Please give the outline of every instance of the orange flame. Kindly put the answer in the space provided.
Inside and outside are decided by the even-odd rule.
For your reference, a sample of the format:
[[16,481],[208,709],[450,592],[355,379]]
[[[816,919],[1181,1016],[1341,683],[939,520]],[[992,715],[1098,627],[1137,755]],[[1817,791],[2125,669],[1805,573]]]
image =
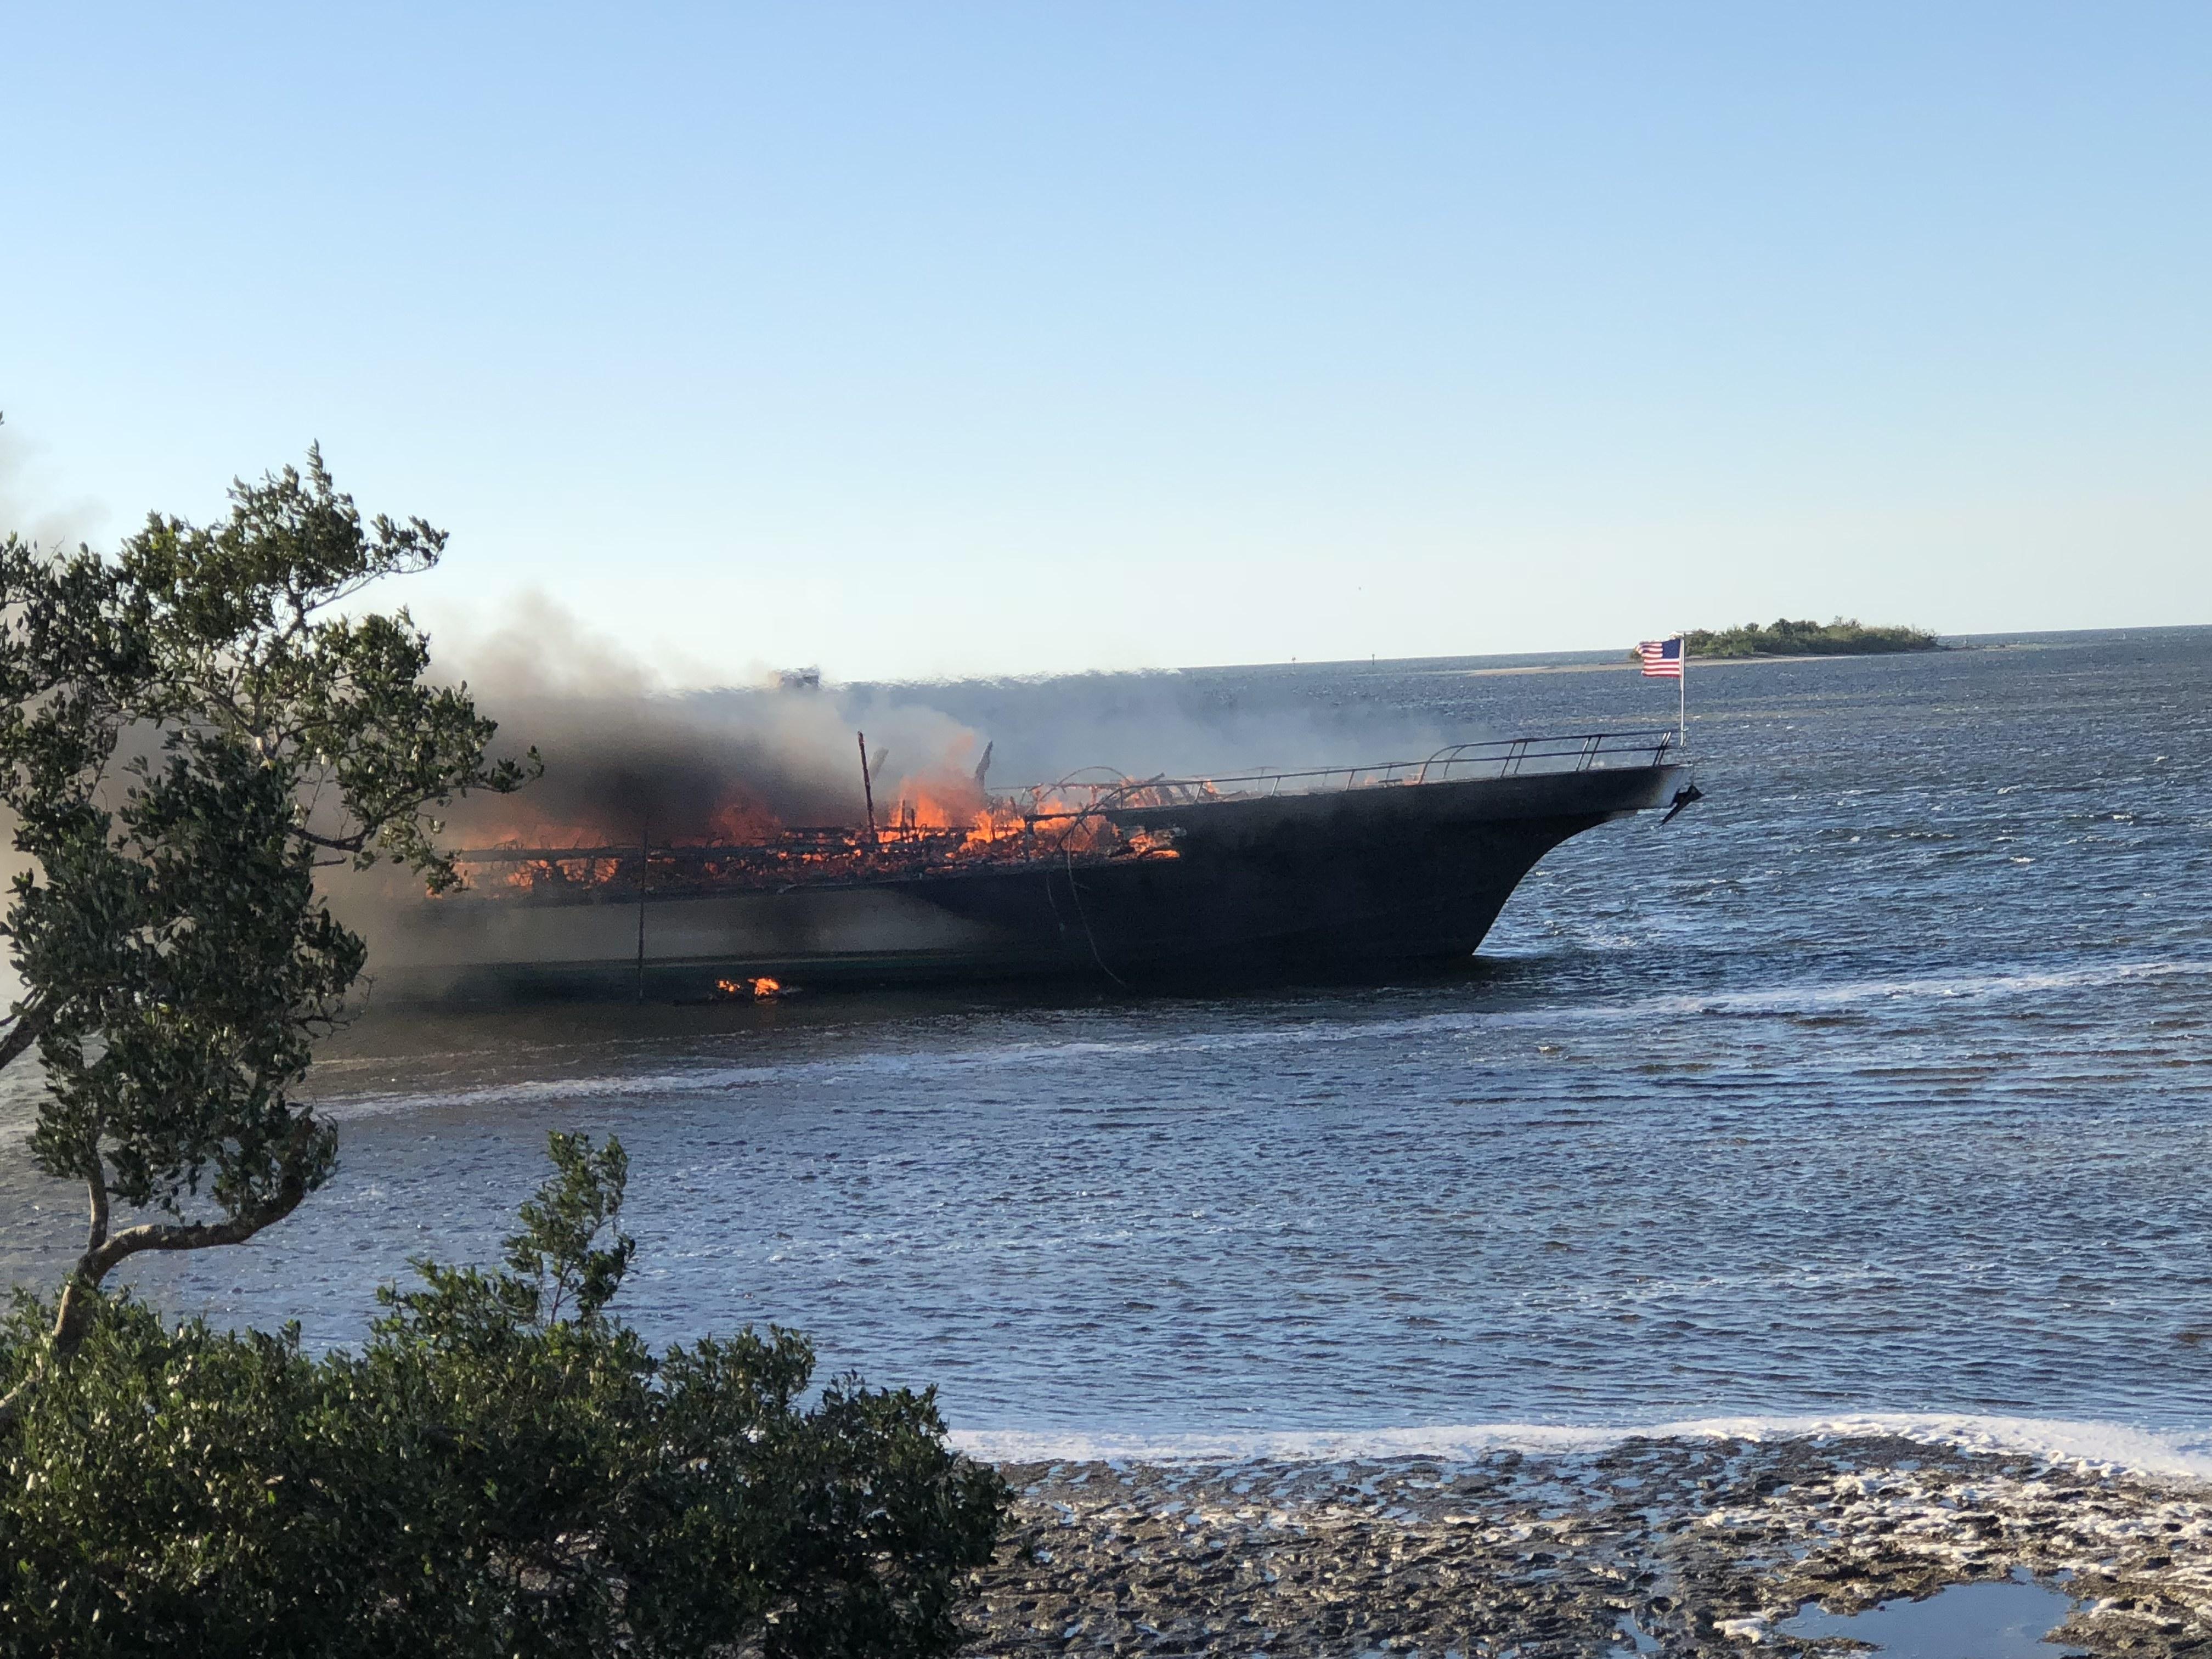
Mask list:
[[734,979],[717,979],[716,990],[723,997],[738,1000],[759,1000],[774,999],[784,994],[784,988],[780,981],[769,976]]
[[[468,885],[554,902],[613,897],[679,898],[725,890],[778,890],[799,881],[870,882],[985,864],[1013,867],[1040,861],[1178,859],[1178,831],[1123,827],[1106,815],[1117,807],[1167,805],[1211,793],[1211,786],[1174,785],[1167,792],[1126,777],[1077,775],[1054,785],[994,796],[973,775],[936,764],[875,792],[875,828],[787,829],[744,792],[734,792],[702,822],[657,833],[641,865],[636,825],[621,826],[628,810],[611,802],[604,824],[550,823],[520,801],[461,866]],[[734,979],[718,987],[722,995],[751,1000],[780,994],[782,988]]]

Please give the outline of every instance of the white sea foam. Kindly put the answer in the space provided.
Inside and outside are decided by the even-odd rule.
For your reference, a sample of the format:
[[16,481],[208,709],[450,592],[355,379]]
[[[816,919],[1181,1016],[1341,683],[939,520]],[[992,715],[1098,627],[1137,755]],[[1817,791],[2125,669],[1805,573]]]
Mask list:
[[954,1444],[971,1455],[999,1462],[1134,1462],[1155,1463],[1322,1463],[1418,1458],[1450,1463],[1508,1450],[1560,1456],[1599,1453],[1634,1438],[1784,1440],[1817,1437],[1894,1436],[1977,1452],[2019,1453],[2105,1471],[2212,1481],[2212,1427],[2161,1431],[2108,1422],[1964,1414],[1897,1413],[1812,1416],[1734,1416],[1613,1425],[1503,1424],[1369,1430],[1157,1433],[961,1430],[951,1434]]

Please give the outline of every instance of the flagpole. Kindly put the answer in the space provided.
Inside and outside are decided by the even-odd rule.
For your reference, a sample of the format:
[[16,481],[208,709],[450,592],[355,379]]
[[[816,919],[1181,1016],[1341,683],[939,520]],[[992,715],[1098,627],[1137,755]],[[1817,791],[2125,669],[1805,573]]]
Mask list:
[[1682,641],[1681,657],[1678,676],[1678,745],[1686,753],[1686,665],[1689,656],[1686,631],[1680,635]]

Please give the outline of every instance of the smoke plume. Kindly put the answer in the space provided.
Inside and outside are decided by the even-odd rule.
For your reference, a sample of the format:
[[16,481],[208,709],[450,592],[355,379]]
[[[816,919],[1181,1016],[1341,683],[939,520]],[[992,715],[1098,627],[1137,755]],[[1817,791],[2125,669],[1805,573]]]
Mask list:
[[439,647],[441,669],[469,684],[482,710],[501,723],[500,753],[537,748],[545,775],[517,797],[470,797],[452,811],[447,840],[454,844],[599,845],[745,840],[784,827],[860,824],[867,811],[857,740],[866,732],[877,800],[888,816],[902,795],[972,786],[984,744],[970,726],[929,706],[821,689],[817,676],[794,672],[757,685],[685,694],[665,690],[649,666],[581,627],[574,617],[541,597],[529,598],[495,632]]
[[440,672],[468,683],[482,709],[501,722],[500,753],[537,747],[545,775],[515,798],[471,798],[453,811],[447,840],[455,845],[607,846],[746,839],[782,827],[860,825],[866,812],[857,738],[866,733],[878,817],[889,823],[902,800],[982,799],[975,772],[987,757],[993,791],[1051,782],[1085,767],[1133,776],[1196,775],[1263,766],[1294,768],[1417,757],[1451,738],[1430,713],[1373,698],[1363,665],[1328,671],[1262,668],[913,684],[823,686],[811,671],[761,675],[760,684],[681,691],[669,688],[647,664],[587,629],[554,602],[532,595],[489,632],[440,635]]

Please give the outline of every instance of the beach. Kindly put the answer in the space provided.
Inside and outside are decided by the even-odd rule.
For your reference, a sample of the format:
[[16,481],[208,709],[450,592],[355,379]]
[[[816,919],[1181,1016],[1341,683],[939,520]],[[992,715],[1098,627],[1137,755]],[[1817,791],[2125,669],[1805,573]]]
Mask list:
[[1005,1464],[1018,1492],[1016,1523],[972,1616],[973,1654],[1519,1655],[1528,1659],[1623,1654],[1839,1653],[1868,1609],[1918,1598],[1924,1620],[1940,1618],[1960,1587],[1982,1586],[1981,1603],[1961,1609],[1986,1635],[1991,1614],[2054,1615],[2057,1642],[2094,1655],[2179,1656],[2212,1650],[2212,1485],[2201,1477],[2136,1473],[2086,1460],[1963,1449],[1931,1437],[1823,1433],[1765,1437],[1634,1437],[1582,1452],[1499,1449],[1473,1457],[1160,1462],[1112,1459]]

